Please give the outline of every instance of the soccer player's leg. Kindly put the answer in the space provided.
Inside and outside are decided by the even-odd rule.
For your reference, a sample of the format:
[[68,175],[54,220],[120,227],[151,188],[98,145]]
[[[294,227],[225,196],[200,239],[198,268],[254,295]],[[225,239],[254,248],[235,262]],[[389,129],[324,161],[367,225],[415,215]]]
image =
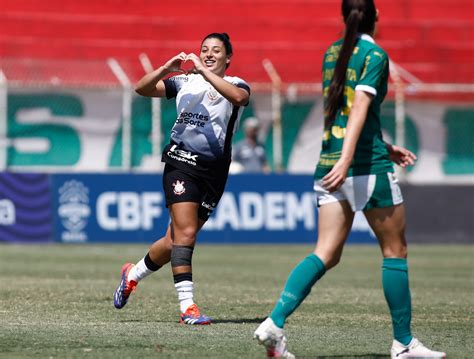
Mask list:
[[290,316],[308,295],[316,282],[325,274],[326,270],[331,268],[337,264],[342,253],[342,249],[351,227],[354,215],[349,204],[346,200],[339,201],[335,199],[322,204],[319,210],[318,231],[318,241],[314,252],[305,258],[293,269],[288,278],[283,291],[271,314],[255,331],[254,337],[267,348],[267,357],[293,357],[287,348],[287,340],[283,330],[286,318]]
[[198,216],[199,203],[189,202],[178,202],[170,205],[170,211],[172,219],[172,231],[173,245],[171,255],[171,264],[176,291],[177,291],[181,314],[179,319],[180,323],[194,325],[206,325],[211,323],[211,318],[201,313],[194,301],[192,271],[192,257],[197,233],[204,223]]
[[445,358],[445,353],[433,351],[427,348],[414,337],[411,332],[411,298],[408,275],[407,254],[407,246],[405,238],[405,211],[403,203],[391,206],[378,208],[374,207],[363,212],[379,241],[384,259],[382,267],[382,283],[386,300],[391,314],[394,339],[392,345],[391,354],[392,358]]
[[322,205],[319,210],[318,229],[318,239],[314,253],[311,254],[302,260],[293,270],[288,278],[284,289],[275,307],[270,316],[278,327],[283,328],[285,321],[301,303],[310,292],[314,284],[323,276],[326,271],[337,264],[342,253],[342,249],[351,227],[354,215],[347,201],[340,201]]
[[155,272],[170,261],[171,251],[171,238],[170,229],[169,226],[164,237],[154,243],[150,248],[149,252],[136,264],[126,263],[122,266],[120,282],[114,293],[114,305],[117,309],[121,309],[126,305],[131,294],[136,288],[139,282],[151,274]]

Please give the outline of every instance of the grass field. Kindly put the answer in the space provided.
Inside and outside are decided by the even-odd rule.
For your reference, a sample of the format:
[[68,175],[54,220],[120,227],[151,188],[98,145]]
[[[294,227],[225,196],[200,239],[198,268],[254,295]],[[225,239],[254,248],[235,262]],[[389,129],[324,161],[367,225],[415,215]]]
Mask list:
[[[252,334],[258,324],[272,308],[291,268],[312,249],[306,246],[197,246],[194,258],[195,299],[203,312],[216,319],[211,326],[193,327],[178,324],[178,306],[170,269],[166,267],[142,282],[124,309],[116,310],[112,303],[112,295],[119,280],[120,267],[124,261],[137,261],[146,252],[146,246],[79,246],[61,245],[31,246],[1,245],[0,250],[0,358],[15,358],[264,358],[264,350],[252,340]],[[287,326],[290,350],[300,358],[388,358],[391,341],[391,324],[381,288],[380,255],[376,246],[347,246],[342,263],[330,272],[316,285],[308,298],[289,320]],[[449,358],[474,358],[474,327],[473,315],[474,293],[474,246],[410,246],[410,265],[414,334],[427,345],[446,351]]]

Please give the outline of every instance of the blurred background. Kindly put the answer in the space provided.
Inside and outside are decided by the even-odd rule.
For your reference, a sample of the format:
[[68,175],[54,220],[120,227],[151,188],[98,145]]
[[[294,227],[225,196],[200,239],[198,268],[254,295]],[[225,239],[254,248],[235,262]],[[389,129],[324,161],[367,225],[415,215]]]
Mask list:
[[[175,101],[147,99],[136,95],[132,87],[137,80],[181,51],[198,53],[202,39],[210,32],[228,32],[235,49],[228,75],[241,77],[251,85],[252,95],[234,139],[234,144],[244,139],[245,120],[257,118],[259,122],[257,137],[263,148],[269,169],[259,173],[246,173],[241,166],[235,165],[226,192],[216,213],[206,226],[200,240],[215,243],[248,243],[315,242],[317,217],[312,190],[312,174],[318,159],[322,132],[321,64],[324,50],[343,33],[339,0],[226,0],[214,1],[112,0],[90,1],[60,0],[0,0],[0,193],[0,242],[151,242],[166,226],[168,219],[161,188],[161,149],[167,143],[170,130],[176,118]],[[408,209],[408,237],[411,242],[472,243],[474,211],[474,10],[472,0],[377,0],[376,4],[380,12],[376,40],[387,52],[391,60],[391,77],[388,96],[381,111],[385,140],[407,147],[418,156],[418,163],[407,171],[398,171]],[[351,237],[352,242],[375,242],[364,218],[358,214]]]

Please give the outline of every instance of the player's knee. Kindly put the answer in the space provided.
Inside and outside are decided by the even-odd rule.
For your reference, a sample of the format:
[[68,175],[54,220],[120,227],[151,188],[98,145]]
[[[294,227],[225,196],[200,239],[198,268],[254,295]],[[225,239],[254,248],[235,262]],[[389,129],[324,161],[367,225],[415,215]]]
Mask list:
[[195,240],[197,233],[197,228],[194,226],[184,226],[186,227],[178,228],[174,228],[174,244],[181,245],[185,245],[194,246]]
[[173,243],[172,239],[170,238],[166,238],[164,242],[164,246],[166,250],[170,252],[172,251]]
[[400,248],[392,249],[385,251],[384,250],[383,256],[386,258],[406,258],[408,253],[406,246],[405,248]]
[[330,257],[327,263],[325,263],[326,270],[328,270],[334,267],[340,262],[341,257],[340,255],[337,255]]
[[324,264],[324,265],[327,271],[328,270],[334,267],[339,263],[341,258],[341,254],[339,253],[323,253],[320,251],[315,250],[317,251],[313,252],[319,257]]
[[408,253],[408,251],[407,246],[405,241],[395,241],[389,245],[385,245],[382,249],[383,255],[386,258],[406,258]]

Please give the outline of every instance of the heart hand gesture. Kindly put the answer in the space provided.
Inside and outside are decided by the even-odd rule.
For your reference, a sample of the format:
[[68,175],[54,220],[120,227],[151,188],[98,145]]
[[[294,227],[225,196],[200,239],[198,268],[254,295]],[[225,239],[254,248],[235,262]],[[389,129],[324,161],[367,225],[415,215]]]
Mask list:
[[168,60],[164,66],[164,68],[170,72],[175,72],[186,73],[186,71],[182,69],[182,64],[186,61],[187,55],[183,52],[180,53],[169,60]]
[[186,60],[184,61],[189,61],[193,64],[192,68],[188,69],[187,72],[188,73],[202,73],[204,67],[201,60],[196,54],[192,53],[191,53],[186,56]]

